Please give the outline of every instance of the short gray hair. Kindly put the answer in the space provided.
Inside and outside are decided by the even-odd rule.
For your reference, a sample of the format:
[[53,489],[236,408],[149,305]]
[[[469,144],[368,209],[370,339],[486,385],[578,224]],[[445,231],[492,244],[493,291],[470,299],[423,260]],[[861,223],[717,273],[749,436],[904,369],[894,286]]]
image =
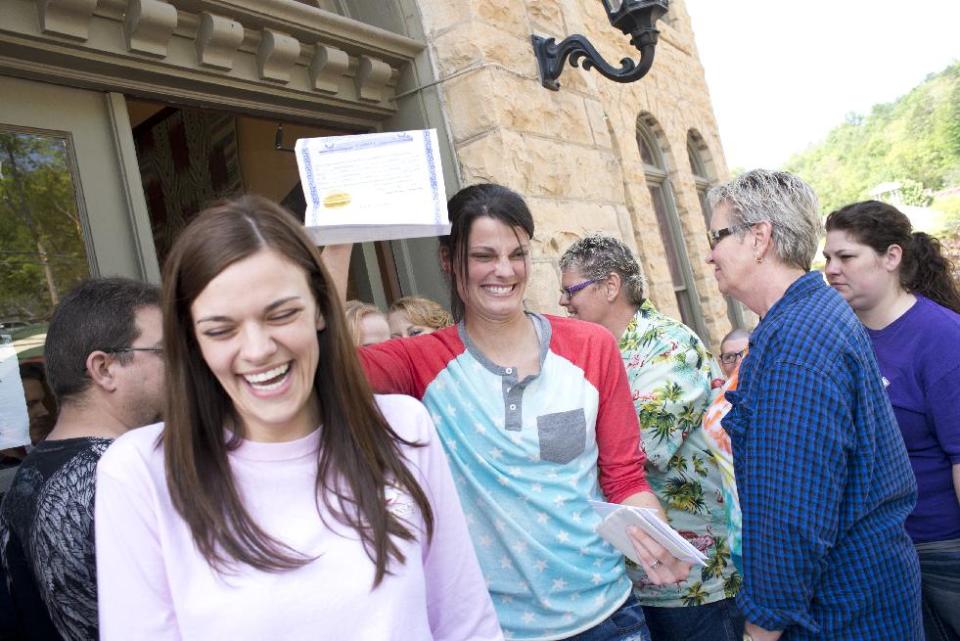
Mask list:
[[799,177],[786,172],[757,169],[741,175],[725,184],[712,188],[708,195],[711,208],[715,210],[720,204],[730,207],[730,226],[737,229],[740,239],[752,224],[768,221],[771,225],[774,252],[783,263],[809,271],[823,230],[818,199],[813,189]]
[[566,250],[560,260],[561,270],[576,268],[588,279],[600,281],[612,273],[616,273],[620,276],[625,291],[630,302],[635,305],[643,304],[646,285],[646,281],[642,269],[630,249],[620,240],[610,236],[591,234],[577,241]]

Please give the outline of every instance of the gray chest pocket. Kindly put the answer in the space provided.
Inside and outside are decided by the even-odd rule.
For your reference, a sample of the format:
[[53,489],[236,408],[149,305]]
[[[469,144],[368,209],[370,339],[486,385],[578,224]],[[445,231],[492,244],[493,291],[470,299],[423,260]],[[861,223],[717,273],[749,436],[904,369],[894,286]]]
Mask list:
[[539,416],[537,422],[540,453],[540,460],[562,464],[569,463],[585,451],[586,434],[585,415],[581,408],[573,410]]

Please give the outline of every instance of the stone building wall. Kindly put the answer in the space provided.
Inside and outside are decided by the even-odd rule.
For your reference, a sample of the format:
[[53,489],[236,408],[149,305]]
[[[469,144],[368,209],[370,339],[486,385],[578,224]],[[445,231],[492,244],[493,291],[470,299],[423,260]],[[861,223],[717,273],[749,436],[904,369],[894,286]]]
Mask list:
[[537,225],[533,254],[534,270],[528,290],[529,308],[558,313],[559,277],[558,258],[571,242],[594,230],[618,236],[635,249],[648,276],[650,298],[665,313],[680,317],[670,275],[645,179],[636,136],[638,118],[645,118],[664,150],[677,209],[710,343],[715,347],[729,327],[725,303],[704,260],[708,252],[704,222],[687,154],[688,132],[697,132],[705,147],[703,155],[715,178],[725,179],[727,170],[707,88],[684,1],[674,0],[666,20],[659,22],[661,34],[652,71],[641,81],[625,85],[567,66],[561,76],[559,93],[541,87],[530,40],[531,33],[559,38],[574,33],[585,33],[609,61],[638,56],[621,33],[609,25],[600,0],[416,0],[440,85],[441,95],[463,185],[487,180],[507,185],[527,197]]

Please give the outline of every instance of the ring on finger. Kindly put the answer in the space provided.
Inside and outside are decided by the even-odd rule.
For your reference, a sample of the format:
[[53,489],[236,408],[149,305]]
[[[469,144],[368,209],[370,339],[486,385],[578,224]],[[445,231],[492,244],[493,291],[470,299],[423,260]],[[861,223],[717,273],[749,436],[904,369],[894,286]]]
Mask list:
[[664,564],[658,559],[651,564],[651,568],[655,569],[656,568],[657,568]]

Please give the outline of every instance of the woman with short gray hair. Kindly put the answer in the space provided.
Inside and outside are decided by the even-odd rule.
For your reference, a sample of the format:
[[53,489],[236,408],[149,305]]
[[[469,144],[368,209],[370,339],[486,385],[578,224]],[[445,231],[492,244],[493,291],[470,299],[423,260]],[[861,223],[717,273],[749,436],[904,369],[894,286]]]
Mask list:
[[915,501],[916,485],[868,337],[844,299],[826,284],[821,273],[809,271],[822,228],[817,197],[798,176],[756,169],[712,190],[708,264],[713,265],[720,291],[741,301],[763,319],[752,334],[750,351],[741,363],[738,389],[725,394],[732,407],[721,423],[730,437],[742,513],[743,583],[736,602],[747,619],[747,637],[757,641],[791,640],[870,641],[921,639],[919,563],[903,524]]
[[647,457],[644,471],[667,514],[669,522],[704,553],[708,563],[693,568],[686,579],[667,585],[653,585],[638,567],[627,561],[627,572],[634,584],[633,592],[642,607],[653,639],[657,641],[742,641],[744,622],[732,599],[741,581],[731,560],[730,540],[723,500],[723,478],[716,460],[711,457],[701,420],[712,398],[714,382],[719,383],[720,371],[699,337],[682,322],[659,312],[645,296],[643,271],[628,247],[616,238],[594,234],[575,242],[561,257],[562,291],[559,303],[575,318],[602,325],[616,337],[639,421],[641,441]]
[[798,177],[788,173],[763,170],[754,170],[727,183],[713,188],[708,195],[712,211],[722,204],[729,210],[729,230],[742,239],[750,227],[762,222],[769,222],[772,232],[772,250],[783,263],[808,272],[823,231],[817,196],[811,187]]

